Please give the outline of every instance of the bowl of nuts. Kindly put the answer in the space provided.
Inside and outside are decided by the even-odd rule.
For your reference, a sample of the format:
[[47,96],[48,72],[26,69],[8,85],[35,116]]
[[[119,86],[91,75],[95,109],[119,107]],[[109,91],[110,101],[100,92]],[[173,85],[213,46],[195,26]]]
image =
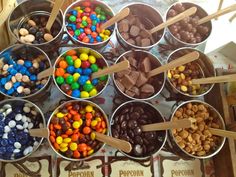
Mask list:
[[165,35],[167,40],[172,44],[176,46],[184,47],[186,46],[193,47],[197,47],[197,46],[206,42],[210,35],[212,30],[212,25],[211,21],[205,23],[200,25],[198,25],[198,21],[202,18],[208,15],[206,11],[201,7],[198,5],[191,2],[183,2],[181,3],[177,2],[170,6],[166,13],[166,20],[167,20],[192,7],[197,7],[197,12],[193,15],[178,22],[168,27],[166,31],[167,31]]
[[225,129],[225,124],[223,119],[217,110],[213,107],[207,103],[199,100],[193,100],[191,101],[184,102],[177,107],[173,113],[171,117],[171,121],[191,118],[195,122],[191,128],[177,129],[173,129],[169,131],[170,138],[169,139],[170,145],[176,152],[178,154],[184,157],[201,158],[199,159],[209,158],[215,155],[220,151],[223,146],[225,142],[226,138],[213,135],[209,129],[210,128],[216,128]]
[[199,52],[200,55],[198,59],[194,61],[167,71],[167,82],[171,92],[182,95],[185,98],[190,98],[188,97],[194,98],[202,96],[208,93],[213,88],[214,84],[202,84],[204,85],[197,84],[193,84],[191,83],[192,79],[195,79],[207,77],[212,77],[216,75],[214,67],[210,59],[204,54],[200,51],[196,49],[186,47],[175,50],[171,53],[168,58],[167,60],[168,64],[169,62],[189,53],[195,51]]

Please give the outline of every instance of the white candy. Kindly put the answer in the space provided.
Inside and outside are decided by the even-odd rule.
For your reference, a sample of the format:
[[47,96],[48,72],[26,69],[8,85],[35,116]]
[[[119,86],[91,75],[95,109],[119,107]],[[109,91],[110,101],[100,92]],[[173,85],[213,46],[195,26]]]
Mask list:
[[23,110],[25,113],[29,113],[31,111],[30,108],[31,107],[25,106],[23,109]]
[[10,108],[6,110],[6,115],[10,114],[12,112],[12,108]]
[[3,109],[7,109],[11,108],[11,105],[9,104],[5,104],[3,107]]
[[32,129],[34,125],[32,124],[34,123],[29,123],[28,125],[28,129]]
[[23,130],[25,128],[23,126],[19,124],[20,125],[16,125],[16,128],[19,130]]
[[30,107],[28,108],[33,107],[33,105],[29,103],[25,103],[24,107],[25,106],[26,107]]
[[23,127],[23,128],[27,128],[28,126],[28,122],[24,122]]
[[8,139],[8,133],[4,133],[2,137],[4,139]]
[[15,117],[16,122],[17,121],[20,121],[22,119],[22,115],[21,114],[17,114]]
[[0,113],[3,113],[4,111],[5,110],[1,108],[0,111]]
[[22,117],[22,120],[20,121],[25,122],[27,121],[27,118],[24,114]]
[[28,133],[29,132],[28,129],[24,129],[24,132]]
[[24,155],[26,155],[32,152],[33,151],[33,147],[31,146],[27,147],[23,152]]
[[16,122],[13,120],[11,120],[8,124],[10,128],[12,128],[16,126]]
[[36,140],[33,145],[36,146],[40,145],[39,144],[38,140],[37,142]]
[[14,149],[13,153],[19,153],[20,151],[20,149]]
[[4,132],[7,133],[11,131],[11,128],[9,126],[5,126],[4,128]]
[[14,146],[16,149],[20,149],[21,148],[21,144],[19,142],[15,142],[14,145]]
[[27,122],[31,122],[31,120],[28,116],[27,118]]

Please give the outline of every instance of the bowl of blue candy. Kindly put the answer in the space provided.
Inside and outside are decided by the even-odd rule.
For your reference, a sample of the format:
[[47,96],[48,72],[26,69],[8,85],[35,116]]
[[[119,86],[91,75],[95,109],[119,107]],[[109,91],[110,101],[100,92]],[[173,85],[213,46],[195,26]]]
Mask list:
[[21,160],[31,155],[39,147],[43,140],[43,138],[31,137],[28,130],[35,128],[42,128],[46,126],[44,116],[42,112],[36,105],[29,101],[20,99],[9,99],[0,102],[0,161],[7,162],[13,162]]
[[39,80],[37,76],[41,72],[45,70],[50,67],[51,67],[51,63],[46,53],[40,49],[36,47],[22,44],[17,44],[11,46],[0,53],[0,93],[7,97],[16,98],[27,98],[31,99],[36,97],[37,98],[41,97],[44,92],[49,86],[50,76]]

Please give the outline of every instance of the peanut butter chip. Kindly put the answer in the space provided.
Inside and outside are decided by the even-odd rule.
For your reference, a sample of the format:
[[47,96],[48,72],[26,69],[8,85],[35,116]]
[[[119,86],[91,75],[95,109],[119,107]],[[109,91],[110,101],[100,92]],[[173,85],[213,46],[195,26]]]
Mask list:
[[29,34],[28,30],[24,28],[21,28],[19,31],[20,35],[24,36]]
[[31,34],[29,34],[24,37],[25,42],[29,42],[30,43],[34,41],[35,40],[35,36]]
[[22,93],[24,89],[24,87],[23,86],[19,86],[17,89],[18,94],[19,93]]
[[25,82],[29,82],[30,81],[28,76],[26,75],[25,74],[22,78],[22,81]]
[[30,26],[36,26],[36,24],[33,20],[29,20],[28,23]]
[[12,82],[7,82],[5,85],[5,89],[8,90],[10,90],[11,89],[13,85]]
[[44,38],[46,41],[50,41],[54,38],[53,37],[51,34],[47,33],[44,34]]

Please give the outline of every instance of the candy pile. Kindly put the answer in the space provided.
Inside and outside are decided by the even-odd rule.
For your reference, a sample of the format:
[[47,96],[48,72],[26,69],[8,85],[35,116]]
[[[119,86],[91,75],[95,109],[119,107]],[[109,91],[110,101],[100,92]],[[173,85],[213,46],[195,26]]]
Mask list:
[[99,149],[103,144],[96,140],[95,139],[96,134],[92,131],[96,131],[100,133],[106,134],[107,130],[106,120],[104,116],[99,109],[91,105],[86,103],[84,104],[80,102],[72,102],[74,103],[69,103],[59,109],[53,116],[51,120],[49,125],[50,133],[50,141],[53,145],[54,149],[64,156],[71,158],[79,159],[80,158],[84,158],[91,155]]
[[0,107],[0,159],[9,160],[18,159],[27,155],[31,153],[39,144],[40,138],[31,137],[28,132],[29,129],[41,127],[43,126],[42,122],[42,118],[33,105],[29,103],[18,102],[16,105],[16,103],[10,104],[6,104]]
[[87,98],[95,96],[103,89],[106,83],[108,78],[107,76],[103,76],[98,79],[91,80],[90,77],[93,72],[97,72],[98,70],[103,68],[106,64],[104,60],[92,50],[86,48],[82,48],[77,50],[70,50],[65,53],[59,60],[56,66],[55,74],[55,78],[56,82],[60,87],[63,92],[75,98]]
[[19,31],[20,38],[21,42],[26,43],[39,44],[44,43],[50,41],[58,34],[60,30],[60,26],[57,21],[55,21],[51,29],[51,32],[48,32],[45,28],[48,20],[48,16],[42,15],[36,15],[38,16],[33,16],[31,20],[29,20],[22,25]]
[[38,91],[48,82],[48,78],[43,79],[39,81],[38,79],[37,81],[37,74],[49,67],[49,62],[43,55],[39,55],[36,57],[25,55],[23,53],[13,59],[9,56],[5,57],[4,59],[0,60],[0,90],[1,92],[11,96],[17,97],[21,97],[36,93]]
[[104,41],[106,41],[112,33],[115,27],[111,27],[105,30],[101,31],[99,27],[105,22],[112,17],[112,12],[108,12],[103,9],[104,8],[87,1],[84,2],[82,2],[81,6],[73,7],[73,9],[70,9],[66,15],[66,20],[67,24],[66,24],[68,32],[72,35],[74,39],[81,41],[85,43],[98,43]]

